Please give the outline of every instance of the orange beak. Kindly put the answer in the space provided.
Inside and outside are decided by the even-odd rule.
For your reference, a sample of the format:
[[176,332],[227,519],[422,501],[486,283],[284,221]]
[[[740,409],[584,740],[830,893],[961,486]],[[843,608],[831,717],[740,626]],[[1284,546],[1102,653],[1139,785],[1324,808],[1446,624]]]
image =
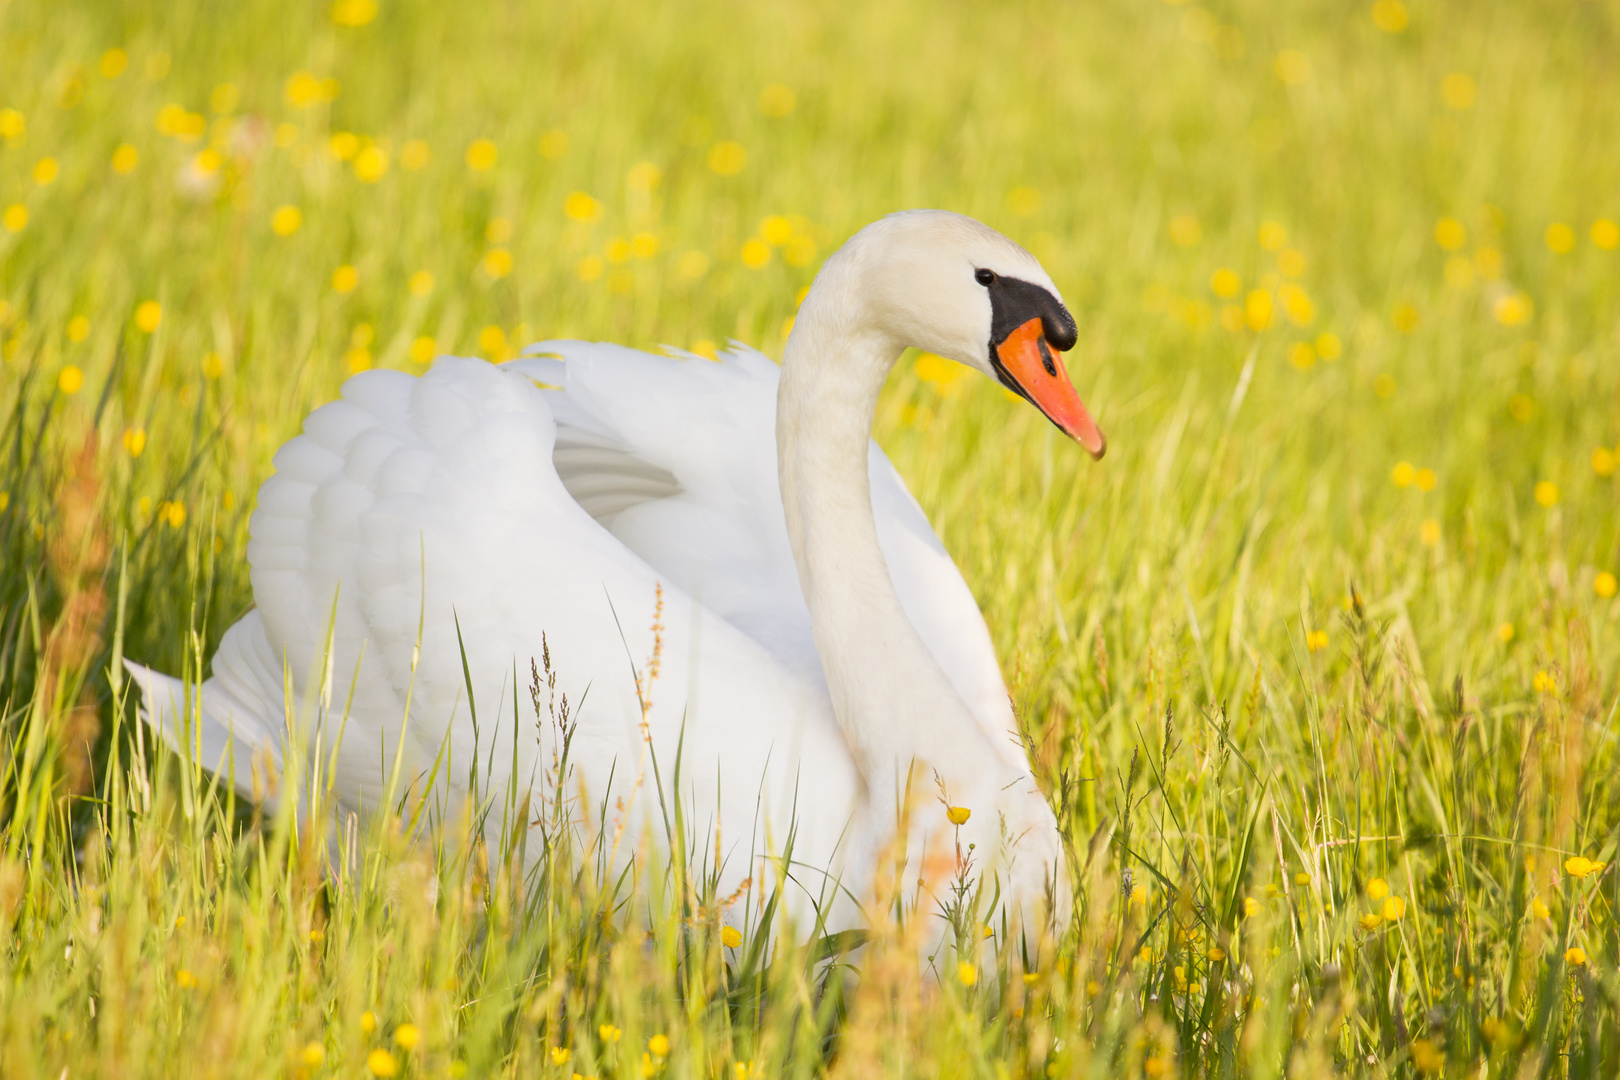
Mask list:
[[1041,318],[1032,318],[1011,332],[994,350],[998,364],[1015,389],[1030,401],[1060,429],[1078,442],[1096,459],[1100,459],[1106,451],[1106,440],[1085,407],[1068,377],[1060,355],[1044,338]]

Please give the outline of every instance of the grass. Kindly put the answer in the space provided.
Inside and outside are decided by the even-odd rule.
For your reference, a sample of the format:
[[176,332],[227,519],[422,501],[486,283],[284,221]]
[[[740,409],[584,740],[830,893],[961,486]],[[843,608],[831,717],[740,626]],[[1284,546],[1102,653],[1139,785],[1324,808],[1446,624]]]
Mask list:
[[[1472,2],[934,5],[608,5],[246,4],[130,8],[7,0],[0,12],[0,709],[0,1058],[7,1076],[1172,1076],[1612,1076],[1620,1062],[1620,875],[1620,774],[1620,533],[1614,455],[1620,442],[1619,25],[1613,4]],[[1073,373],[1112,447],[1098,466],[993,386],[908,357],[881,402],[877,434],[933,519],[986,612],[1038,769],[1068,834],[1079,895],[1074,920],[1035,979],[1004,949],[967,979],[919,979],[902,928],[882,928],[853,975],[830,978],[804,949],[725,948],[699,865],[646,853],[633,880],[602,880],[599,855],[555,829],[532,877],[458,827],[417,838],[381,819],[366,831],[252,814],[140,731],[118,655],[194,676],[251,599],[243,554],[253,494],[278,446],[351,370],[374,364],[417,371],[432,349],[503,357],[527,338],[569,336],[699,348],[735,336],[779,355],[796,297],[826,253],[873,216],[914,204],[958,208],[1002,229],[1041,256],[1081,322]]]

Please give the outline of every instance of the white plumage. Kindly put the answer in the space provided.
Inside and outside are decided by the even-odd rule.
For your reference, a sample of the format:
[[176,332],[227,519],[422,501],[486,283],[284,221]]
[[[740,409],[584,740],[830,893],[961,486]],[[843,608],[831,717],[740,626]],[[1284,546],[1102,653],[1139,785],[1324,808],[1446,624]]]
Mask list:
[[[654,817],[653,756],[668,790],[680,745],[683,799],[700,846],[718,829],[723,851],[722,894],[759,869],[750,859],[778,851],[793,825],[797,914],[821,907],[834,927],[856,924],[878,847],[893,837],[898,789],[913,762],[927,778],[910,841],[938,852],[944,842],[928,771],[939,771],[956,801],[973,808],[983,864],[1007,876],[1014,900],[1028,907],[1044,887],[1068,901],[1054,821],[1032,782],[989,636],[973,597],[902,480],[869,436],[871,406],[851,424],[829,422],[839,397],[816,388],[846,364],[848,381],[874,382],[865,354],[899,355],[894,341],[863,342],[848,309],[873,251],[902,242],[969,247],[964,265],[993,262],[1050,285],[1031,257],[989,230],[951,215],[897,215],[866,230],[827,264],[802,312],[786,364],[816,378],[792,388],[772,361],[740,345],[717,361],[578,342],[543,342],[506,365],[442,356],[423,377],[378,370],[355,376],[276,455],[251,521],[248,555],[256,607],[225,634],[190,737],[204,767],[224,769],[243,792],[254,791],[253,766],[279,771],[285,743],[310,754],[315,736],[299,725],[323,696],[336,716],[353,697],[332,775],[335,794],[355,811],[377,807],[397,753],[406,786],[439,768],[439,783],[460,798],[475,754],[492,790],[533,785],[551,762],[554,732],[528,708],[529,671],[545,643],[579,722],[572,753],[587,806],[624,819],[627,851]],[[845,476],[834,496],[813,490],[838,476],[836,446],[864,448],[871,522],[893,599],[861,556],[860,478]],[[154,726],[177,743],[186,691],[178,681],[131,664]],[[968,288],[928,318],[988,341],[988,314]],[[811,484],[778,463],[778,440],[824,464]],[[781,492],[786,488],[806,515],[799,567]],[[893,601],[927,652],[908,659],[904,628],[882,630]],[[660,671],[650,679],[655,602],[662,592]],[[839,355],[795,356],[795,348],[831,352],[825,336],[843,331]],[[826,433],[803,425],[818,409],[829,410]],[[853,604],[871,619],[820,615]],[[832,542],[815,537],[853,515]],[[945,352],[954,342],[905,340]],[[848,559],[849,582],[828,580]],[[846,892],[828,909],[833,878]]]

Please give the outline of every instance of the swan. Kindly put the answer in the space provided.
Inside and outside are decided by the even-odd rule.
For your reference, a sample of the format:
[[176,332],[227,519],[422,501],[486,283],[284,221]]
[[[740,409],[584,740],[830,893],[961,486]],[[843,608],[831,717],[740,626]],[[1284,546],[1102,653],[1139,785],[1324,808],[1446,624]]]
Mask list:
[[[956,212],[896,212],[861,229],[821,267],[796,316],[781,366],[739,344],[716,360],[573,341],[543,341],[504,365],[444,355],[420,376],[380,369],[355,375],[276,454],[251,519],[247,553],[255,607],[225,633],[199,691],[131,661],[148,725],[246,794],[263,798],[291,752],[321,759],[337,801],[356,813],[382,805],[392,775],[436,781],[465,798],[477,771],[488,789],[535,789],[558,750],[559,732],[528,707],[532,664],[544,654],[573,710],[572,764],[581,802],[630,850],[676,798],[701,850],[713,851],[720,896],[762,895],[764,860],[790,851],[788,910],[831,929],[862,925],[880,864],[904,840],[904,882],[922,902],[942,900],[966,852],[1018,925],[1065,915],[1071,898],[1055,815],[1037,788],[982,614],[927,519],[870,434],[883,381],[906,347],[921,348],[978,370],[1027,400],[1097,458],[1106,445],[1061,362],[1078,337],[1075,322],[1038,260],[998,232]],[[341,741],[299,717],[344,714]]]

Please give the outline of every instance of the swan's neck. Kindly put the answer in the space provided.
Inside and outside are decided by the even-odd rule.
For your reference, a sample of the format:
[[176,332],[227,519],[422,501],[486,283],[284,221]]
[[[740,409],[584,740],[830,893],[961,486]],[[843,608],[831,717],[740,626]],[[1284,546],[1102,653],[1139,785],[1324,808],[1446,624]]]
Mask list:
[[837,720],[873,796],[896,794],[914,763],[925,770],[922,779],[931,787],[935,770],[953,791],[985,781],[1000,758],[904,612],[878,542],[870,494],[869,453],[872,420],[880,391],[903,346],[891,336],[860,324],[860,285],[828,264],[800,310],[784,359],[778,398],[778,459],[786,522]]

